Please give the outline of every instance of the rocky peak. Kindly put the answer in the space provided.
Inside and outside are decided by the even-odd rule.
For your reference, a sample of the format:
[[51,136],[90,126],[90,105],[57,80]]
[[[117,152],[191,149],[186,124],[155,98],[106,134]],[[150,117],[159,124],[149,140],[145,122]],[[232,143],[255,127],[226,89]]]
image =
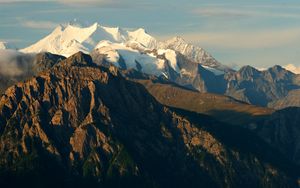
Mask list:
[[63,63],[64,64],[66,64],[72,66],[94,66],[96,65],[93,61],[90,55],[88,55],[80,51],[78,52],[66,59]]
[[278,72],[286,70],[284,68],[279,65],[276,65],[268,69],[270,71]]
[[238,72],[241,76],[245,78],[249,78],[253,79],[253,77],[255,77],[259,76],[260,72],[260,71],[251,66],[247,65],[245,66],[243,66]]
[[289,74],[293,74],[293,73],[288,71],[279,65],[274,65],[276,66],[271,67],[267,70],[265,71],[272,73],[276,75],[282,75]]
[[255,68],[249,65],[245,65],[247,66],[242,66],[244,67],[240,68],[239,72],[258,72],[260,71]]
[[269,77],[273,79],[273,80],[278,82],[279,81],[286,82],[288,80],[293,80],[295,76],[295,74],[289,71],[288,71],[282,67],[278,65],[276,65],[272,67],[265,71],[264,70],[265,74],[269,75]]
[[38,74],[43,71],[47,70],[51,68],[58,63],[66,59],[64,56],[57,55],[47,52],[41,52],[36,55],[34,59],[33,64],[34,73],[37,74]]

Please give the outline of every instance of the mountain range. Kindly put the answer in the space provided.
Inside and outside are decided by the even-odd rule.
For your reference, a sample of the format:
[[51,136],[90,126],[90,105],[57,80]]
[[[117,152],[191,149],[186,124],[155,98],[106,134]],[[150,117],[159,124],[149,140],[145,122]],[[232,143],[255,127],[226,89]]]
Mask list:
[[288,96],[289,92],[299,88],[299,76],[279,66],[275,66],[264,71],[260,71],[250,66],[246,66],[236,70],[224,65],[219,62],[203,49],[188,43],[182,37],[177,37],[164,41],[160,41],[156,39],[141,28],[134,30],[128,30],[117,27],[106,27],[96,23],[90,26],[84,27],[80,26],[76,23],[72,23],[64,26],[60,25],[50,34],[36,43],[30,46],[20,50],[20,52],[29,53],[49,52],[67,57],[79,51],[86,53],[90,53],[94,60],[113,64],[121,69],[134,69],[147,74],[164,77],[184,87],[197,90],[203,93],[214,93],[229,96],[248,103],[265,107],[277,104],[276,101]]
[[[73,23],[65,26],[60,25],[50,34],[36,43],[19,51],[29,53],[48,52],[65,56],[67,57],[79,51],[86,53],[90,53],[94,50],[98,50],[101,54],[105,54],[110,62],[117,64],[121,55],[124,59],[128,58],[128,61],[124,60],[126,64],[134,64],[130,61],[148,60],[152,65],[152,69],[162,72],[163,64],[162,57],[158,56],[164,56],[171,64],[173,69],[177,72],[179,71],[177,66],[175,51],[185,55],[189,60],[222,71],[231,69],[221,64],[203,49],[187,43],[181,37],[175,37],[162,43],[149,34],[142,28],[131,31],[116,27],[106,27],[96,23],[87,27],[78,26],[80,25]],[[138,53],[144,53],[144,56],[139,55]],[[153,50],[157,50],[156,54]],[[154,73],[148,71],[148,73]]]
[[85,27],[73,23],[58,26],[53,32],[36,43],[19,51],[3,48],[0,53],[0,185],[14,187],[186,187],[300,187],[300,121],[298,117],[300,106],[299,98],[300,76],[277,65],[265,70],[259,70],[248,65],[236,70],[220,63],[202,48],[188,43],[179,36],[165,41],[159,41],[142,29],[132,30],[102,26],[98,23]]
[[79,52],[66,59],[54,64],[50,69],[43,71],[37,76],[9,88],[1,98],[0,115],[1,129],[0,146],[1,182],[8,186],[7,180],[18,180],[8,184],[14,185],[35,186],[61,186],[65,187],[78,185],[105,186],[113,187],[120,186],[130,187],[135,186],[163,187],[188,185],[192,187],[206,186],[211,187],[295,187],[300,170],[275,148],[275,150],[254,134],[242,128],[219,122],[209,117],[195,113],[163,106],[152,97],[142,85],[124,78],[117,68],[113,66],[108,68],[95,64],[90,56]]

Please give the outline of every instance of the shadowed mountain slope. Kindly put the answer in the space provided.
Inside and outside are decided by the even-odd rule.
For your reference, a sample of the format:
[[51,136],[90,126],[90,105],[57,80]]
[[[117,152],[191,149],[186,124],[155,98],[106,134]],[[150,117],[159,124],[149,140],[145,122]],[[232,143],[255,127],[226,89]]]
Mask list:
[[250,105],[244,102],[239,101],[233,98],[227,96],[210,93],[201,93],[195,90],[189,89],[186,88],[171,82],[161,77],[160,78],[153,76],[146,75],[134,70],[125,70],[123,74],[134,81],[143,84],[148,91],[152,95],[161,103],[168,106],[182,109],[212,116],[220,121],[223,121],[232,124],[240,125],[244,124],[248,124],[254,120],[260,119],[273,113],[274,110],[267,108]]

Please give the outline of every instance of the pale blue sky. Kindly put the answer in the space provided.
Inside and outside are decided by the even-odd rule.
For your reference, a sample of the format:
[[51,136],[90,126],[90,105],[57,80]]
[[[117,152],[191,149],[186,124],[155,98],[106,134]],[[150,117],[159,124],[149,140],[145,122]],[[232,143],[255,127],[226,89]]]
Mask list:
[[235,0],[146,0],[44,0],[0,0],[0,40],[14,43],[21,48],[37,41],[52,31],[58,24],[67,22],[74,19],[89,23],[98,22],[103,25],[130,28],[144,27],[149,33],[163,40],[173,36],[182,36],[188,41],[204,48],[220,61],[225,64],[235,64],[242,65],[249,64],[258,67],[267,67],[276,64],[284,65],[292,63],[300,67],[300,0],[253,0],[249,1]]

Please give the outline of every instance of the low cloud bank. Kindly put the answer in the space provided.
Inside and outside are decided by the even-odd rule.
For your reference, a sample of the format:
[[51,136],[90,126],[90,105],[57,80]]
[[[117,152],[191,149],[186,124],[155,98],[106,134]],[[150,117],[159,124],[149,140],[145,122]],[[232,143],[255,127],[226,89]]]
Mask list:
[[31,74],[34,60],[34,55],[32,54],[26,54],[19,52],[15,50],[0,50],[0,76],[8,76],[12,77],[23,76]]

